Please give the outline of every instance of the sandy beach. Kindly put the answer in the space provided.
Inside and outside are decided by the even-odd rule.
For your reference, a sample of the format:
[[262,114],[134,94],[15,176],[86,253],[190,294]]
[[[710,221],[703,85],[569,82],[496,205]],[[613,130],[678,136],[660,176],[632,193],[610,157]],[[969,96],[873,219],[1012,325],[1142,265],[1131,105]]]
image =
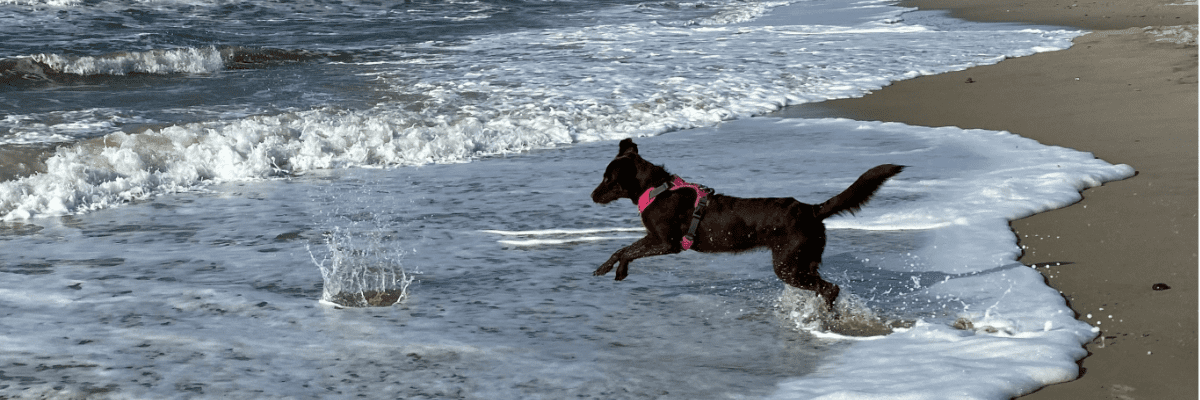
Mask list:
[[1052,287],[1060,290],[1081,319],[1101,329],[1101,335],[1086,347],[1090,355],[1081,361],[1081,376],[1076,380],[1046,387],[1023,398],[1036,399],[1174,399],[1197,398],[1197,88],[1196,5],[1168,0],[1137,0],[1128,2],[991,0],[916,0],[901,4],[924,9],[948,10],[955,17],[979,21],[1024,22],[1072,27],[1094,31],[1076,39],[1071,49],[1006,60],[996,65],[899,82],[862,98],[831,101],[781,110],[780,116],[835,116],[866,120],[894,121],[926,126],[952,126],[1010,131],[1048,144],[1088,151],[1107,162],[1132,165],[1138,176],[1084,191],[1082,202],[1010,223],[1025,250],[1021,262],[1037,266]]

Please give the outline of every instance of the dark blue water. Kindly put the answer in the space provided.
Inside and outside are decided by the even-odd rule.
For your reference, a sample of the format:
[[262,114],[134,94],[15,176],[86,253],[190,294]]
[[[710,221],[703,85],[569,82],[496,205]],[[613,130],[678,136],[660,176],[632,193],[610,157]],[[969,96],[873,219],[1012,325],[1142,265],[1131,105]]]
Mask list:
[[[367,107],[387,97],[374,91],[368,78],[361,77],[371,69],[347,64],[430,56],[437,50],[409,52],[408,47],[422,43],[441,44],[505,32],[602,23],[621,23],[640,18],[684,19],[712,12],[710,7],[643,4],[634,12],[606,13],[609,8],[640,4],[629,0],[587,1],[415,1],[395,2],[319,1],[248,2],[206,4],[181,2],[83,1],[60,6],[0,4],[0,85],[0,114],[24,114],[121,106],[120,116],[172,123],[191,122],[223,116],[238,116],[330,105],[353,108]],[[172,67],[156,73],[139,70],[138,55],[177,49],[216,50],[223,68],[198,67],[200,73]],[[56,55],[72,61],[85,57],[113,60],[119,66],[107,71],[74,72],[22,58],[40,54]]]

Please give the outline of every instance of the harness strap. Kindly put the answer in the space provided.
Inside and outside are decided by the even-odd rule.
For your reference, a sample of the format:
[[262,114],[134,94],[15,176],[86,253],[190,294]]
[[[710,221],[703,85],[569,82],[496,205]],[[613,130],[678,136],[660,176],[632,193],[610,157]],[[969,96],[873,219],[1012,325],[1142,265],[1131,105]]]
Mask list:
[[638,202],[639,213],[642,213],[653,201],[656,196],[668,190],[677,190],[683,188],[689,188],[695,190],[697,196],[694,205],[694,210],[688,231],[681,240],[681,246],[683,250],[689,250],[694,243],[699,223],[708,204],[708,200],[707,196],[711,193],[711,189],[692,183],[688,183],[677,176],[673,176],[673,180],[664,184],[647,190],[639,197]]
[[669,182],[648,190],[641,195],[638,201],[639,214],[643,212],[653,201],[656,196],[670,189],[673,182]]
[[[708,204],[708,198],[705,196],[701,196],[698,200],[694,210],[690,226],[687,232],[682,239],[681,244],[682,249],[686,250],[690,249],[694,242],[699,223]],[[702,193],[700,190],[698,193]]]

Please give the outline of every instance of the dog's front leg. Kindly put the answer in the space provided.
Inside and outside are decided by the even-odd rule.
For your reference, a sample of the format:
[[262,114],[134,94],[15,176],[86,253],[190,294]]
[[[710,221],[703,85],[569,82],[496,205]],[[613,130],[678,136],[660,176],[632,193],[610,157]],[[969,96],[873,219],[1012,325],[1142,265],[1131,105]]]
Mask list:
[[614,253],[611,257],[592,274],[598,277],[607,273],[617,264],[615,280],[622,280],[626,278],[628,274],[628,266],[631,261],[639,258],[660,255],[678,253],[681,249],[668,243],[662,242],[647,236],[630,245],[623,248]]
[[611,270],[618,260],[618,255],[622,252],[629,247],[626,247],[616,252],[605,262],[598,268],[594,271],[593,276],[601,276],[606,274]]

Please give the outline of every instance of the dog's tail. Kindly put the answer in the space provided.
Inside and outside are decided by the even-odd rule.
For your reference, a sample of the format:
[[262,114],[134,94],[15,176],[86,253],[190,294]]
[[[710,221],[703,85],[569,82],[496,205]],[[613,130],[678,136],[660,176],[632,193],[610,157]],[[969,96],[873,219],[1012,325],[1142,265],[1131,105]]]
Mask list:
[[840,213],[847,212],[852,214],[860,209],[886,180],[899,173],[903,170],[904,166],[885,164],[874,167],[863,174],[846,190],[816,207],[815,216],[821,220]]

